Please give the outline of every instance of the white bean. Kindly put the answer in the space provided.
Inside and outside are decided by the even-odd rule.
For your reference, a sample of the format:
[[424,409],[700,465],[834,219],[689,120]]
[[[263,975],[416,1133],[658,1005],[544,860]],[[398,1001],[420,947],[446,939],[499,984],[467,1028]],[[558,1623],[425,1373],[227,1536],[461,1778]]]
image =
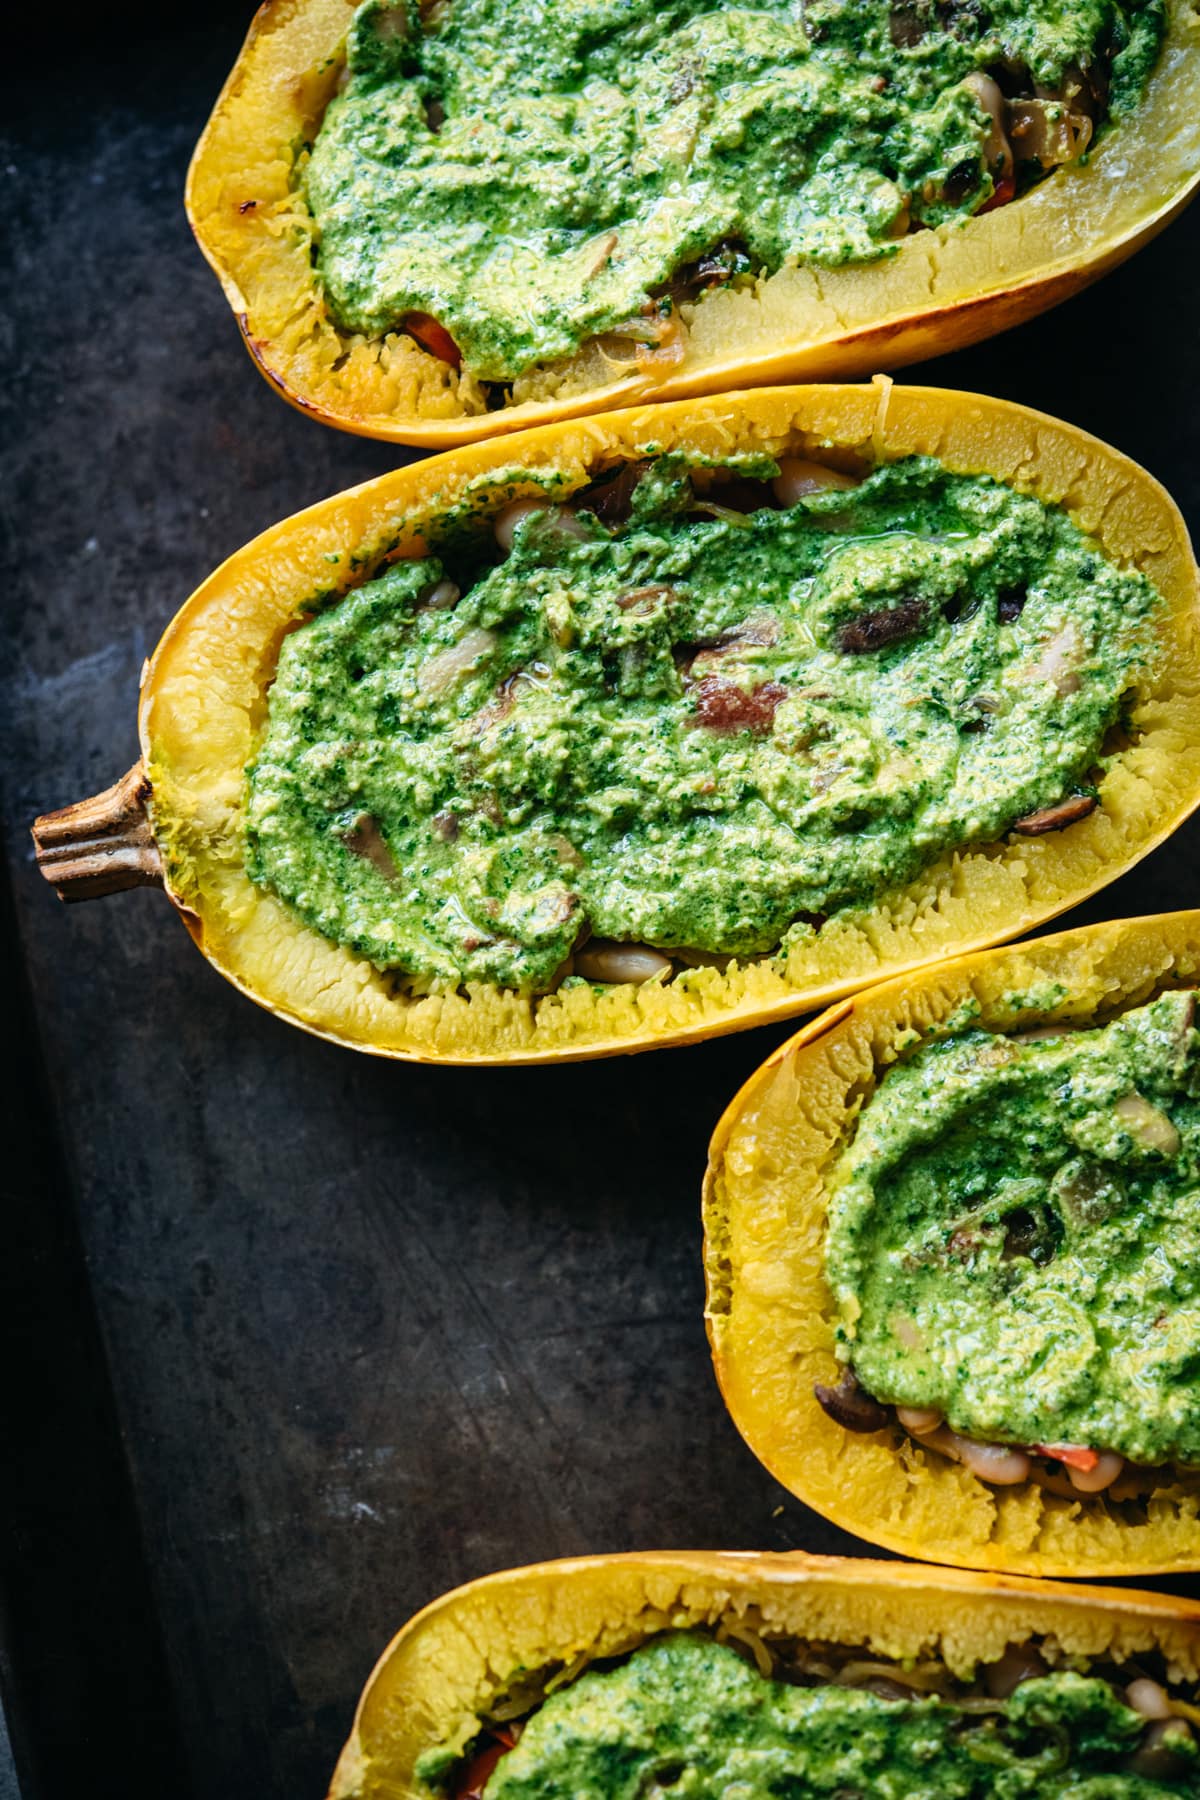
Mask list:
[[554,525],[557,530],[580,541],[585,541],[593,536],[593,530],[568,507],[558,507],[555,511]]
[[1060,695],[1065,696],[1077,692],[1081,684],[1079,668],[1085,654],[1083,643],[1073,623],[1046,640],[1037,661],[1028,670],[1029,679],[1039,682],[1053,682]]
[[1009,1446],[978,1442],[949,1431],[946,1436],[953,1441],[952,1454],[977,1477],[993,1485],[1015,1485],[1029,1479],[1030,1459],[1027,1453]]
[[450,579],[442,579],[427,590],[422,598],[421,605],[428,610],[448,610],[456,605],[461,596],[461,589]]
[[896,1410],[898,1420],[905,1430],[918,1437],[924,1436],[937,1430],[944,1423],[944,1416],[939,1410],[931,1408],[914,1408],[898,1406]]
[[409,30],[409,21],[406,8],[401,5],[384,5],[378,9],[372,22],[376,36],[383,41],[402,40],[407,37]]
[[480,627],[467,632],[459,642],[436,655],[421,666],[418,672],[418,683],[425,692],[439,693],[452,684],[463,673],[492,649],[497,641],[493,633]]
[[1118,1100],[1114,1110],[1122,1125],[1141,1146],[1174,1156],[1179,1150],[1181,1143],[1179,1131],[1167,1115],[1144,1098],[1140,1093],[1133,1091]]
[[926,1347],[919,1327],[907,1315],[897,1312],[892,1316],[891,1325],[893,1332],[904,1348],[915,1353],[922,1353]]
[[496,539],[503,549],[511,550],[517,525],[531,513],[546,510],[551,504],[550,500],[531,498],[513,501],[496,515],[493,521],[493,528]]
[[1111,1451],[1101,1451],[1098,1456],[1097,1464],[1090,1470],[1083,1470],[1067,1465],[1067,1473],[1072,1486],[1079,1492],[1087,1494],[1099,1493],[1111,1486],[1123,1472],[1125,1462],[1123,1456]]
[[647,946],[606,942],[602,940],[594,940],[574,955],[574,971],[588,981],[607,983],[642,983],[671,970],[672,964],[667,957]]
[[493,521],[493,531],[502,549],[511,550],[516,529],[522,519],[535,512],[554,512],[554,526],[567,535],[583,539],[590,535],[589,529],[569,508],[559,507],[547,498],[529,498],[511,502],[496,515]]
[[831,489],[849,489],[858,485],[855,479],[818,462],[792,457],[783,457],[779,463],[780,474],[771,482],[775,497],[785,507],[793,505],[803,497]]
[[1166,1690],[1158,1683],[1148,1678],[1137,1678],[1126,1687],[1126,1699],[1130,1707],[1146,1719],[1157,1720],[1165,1719],[1171,1716],[1170,1700]]

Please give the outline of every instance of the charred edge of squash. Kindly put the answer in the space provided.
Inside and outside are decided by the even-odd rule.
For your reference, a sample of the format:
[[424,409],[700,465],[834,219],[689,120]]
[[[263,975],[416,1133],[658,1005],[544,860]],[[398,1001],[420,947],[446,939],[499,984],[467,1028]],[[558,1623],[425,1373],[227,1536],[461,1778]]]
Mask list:
[[721,290],[685,311],[691,335],[688,356],[674,374],[656,383],[647,372],[612,380],[594,349],[516,383],[524,398],[493,413],[482,385],[422,351],[402,331],[371,338],[338,330],[327,313],[313,262],[314,223],[293,183],[344,65],[347,0],[269,0],[258,16],[197,147],[188,176],[187,206],[194,233],[228,296],[258,366],[283,396],[313,417],[356,434],[426,445],[450,445],[651,397],[676,398],[749,383],[855,376],[963,346],[1053,305],[1129,255],[1182,208],[1200,182],[1200,24],[1191,0],[1172,0],[1167,41],[1141,107],[1083,164],[1061,170],[1019,201],[958,226],[912,234],[888,261],[841,270],[783,269],[742,294]]
[[[649,408],[541,429],[518,442],[492,442],[396,471],[284,521],[232,557],[186,604],[161,640],[143,689],[140,724],[154,829],[175,903],[197,916],[193,934],[211,961],[242,991],[311,1032],[381,1054],[416,1060],[471,1062],[545,1061],[696,1040],[823,1005],[885,976],[1025,932],[1099,888],[1161,841],[1200,801],[1200,582],[1180,515],[1158,484],[1121,455],[1076,430],[1011,404],[936,390],[900,389],[885,380],[873,386],[770,390]],[[1164,593],[1163,668],[1134,708],[1135,743],[1109,766],[1098,811],[1058,833],[951,853],[886,903],[839,917],[793,945],[785,965],[771,958],[684,970],[668,984],[572,989],[537,999],[487,986],[411,999],[363,959],[298,924],[284,904],[250,884],[241,860],[242,772],[253,751],[281,638],[319,593],[348,591],[389,556],[422,554],[431,521],[465,499],[490,510],[529,492],[572,491],[612,464],[682,447],[712,456],[792,450],[829,460],[929,452],[961,472],[988,472],[1064,506],[1119,560],[1139,565]]]
[[687,1552],[619,1555],[546,1563],[486,1577],[433,1602],[408,1623],[385,1650],[367,1683],[328,1800],[391,1800],[428,1795],[415,1779],[414,1766],[421,1752],[436,1745],[466,1746],[513,1672],[571,1665],[577,1658],[624,1654],[658,1631],[739,1621],[769,1637],[783,1635],[867,1646],[874,1654],[900,1661],[936,1653],[956,1676],[969,1680],[978,1664],[997,1660],[1008,1645],[1036,1638],[1055,1642],[1065,1655],[1125,1661],[1158,1649],[1174,1682],[1200,1678],[1200,1608],[1193,1602],[1129,1591],[1057,1587],[1047,1583],[909,1565],[810,1556]]
[[[998,1030],[1107,1016],[1200,977],[1199,911],[1100,925],[958,959],[862,993],[830,1030],[820,1017],[757,1072],[730,1105],[712,1138],[704,1199],[708,1329],[718,1380],[733,1419],[752,1450],[791,1492],[843,1527],[887,1549],[952,1565],[1048,1575],[1123,1575],[1200,1568],[1200,1472],[1170,1477],[1142,1503],[1119,1502],[1106,1495],[1060,1499],[1033,1484],[997,1489],[919,1445],[897,1426],[858,1438],[826,1417],[812,1393],[813,1382],[835,1378],[833,1301],[823,1278],[825,1179],[865,1101],[888,1066],[967,1004],[979,1004],[978,1025]],[[1047,1000],[1017,1010],[1004,996],[1036,994],[1041,987]]]

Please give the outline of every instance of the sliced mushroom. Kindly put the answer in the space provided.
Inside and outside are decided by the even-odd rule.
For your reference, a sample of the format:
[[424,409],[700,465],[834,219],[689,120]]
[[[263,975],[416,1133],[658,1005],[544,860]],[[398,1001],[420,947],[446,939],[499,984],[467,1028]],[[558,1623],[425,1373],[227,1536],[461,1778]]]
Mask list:
[[883,1429],[888,1423],[888,1410],[861,1388],[852,1368],[846,1367],[843,1371],[837,1385],[814,1384],[813,1392],[822,1409],[836,1422],[852,1432],[869,1433]]
[[774,484],[730,470],[693,470],[690,476],[697,510],[708,506],[720,508],[720,516],[731,513],[747,515],[773,508],[777,503]]
[[1047,1492],[1069,1501],[1076,1501],[1076,1491],[1067,1478],[1065,1470],[1034,1461],[1030,1467],[1030,1481]]
[[943,602],[940,609],[943,618],[952,625],[973,619],[980,609],[982,602],[982,595],[965,586]]
[[386,880],[393,883],[399,880],[399,872],[377,822],[370,814],[361,814],[343,840],[353,854],[371,863]]
[[639,481],[650,465],[647,460],[623,463],[614,473],[606,472],[585,489],[577,492],[573,497],[574,504],[589,511],[609,525],[622,523],[629,517],[633,495]]
[[1098,802],[1095,796],[1076,795],[1050,806],[1042,808],[1015,821],[1012,829],[1019,834],[1027,836],[1038,836],[1053,832],[1088,816],[1097,808]]
[[926,34],[926,29],[917,7],[913,5],[893,7],[889,15],[889,34],[892,45],[896,48],[912,48],[921,42]]
[[680,314],[674,306],[652,301],[642,312],[620,322],[595,341],[602,352],[611,353],[611,359],[619,362],[628,346],[633,345],[635,364],[640,368],[674,364],[682,360],[686,352],[687,332]]
[[976,158],[965,158],[951,167],[941,185],[941,196],[946,203],[955,207],[960,207],[979,186],[981,181],[981,166]]
[[920,631],[925,619],[925,606],[919,598],[911,597],[900,601],[897,605],[867,613],[843,625],[836,634],[837,647],[845,654],[861,654],[873,652],[914,635]]
[[[504,721],[515,708],[517,696],[517,684],[515,676],[509,676],[498,684],[488,701],[473,714],[468,723],[472,737],[479,737]],[[495,806],[494,822],[499,822],[501,815],[493,796],[488,796]]]
[[1164,1720],[1155,1720],[1148,1726],[1139,1747],[1129,1759],[1127,1767],[1133,1773],[1153,1779],[1168,1779],[1185,1772],[1191,1765],[1189,1749],[1194,1737],[1185,1719],[1171,1718]]
[[993,78],[981,72],[972,72],[963,80],[962,85],[989,118],[990,125],[984,148],[985,165],[996,189],[1013,176],[1013,157],[1005,130],[1006,103],[1000,87]]
[[[722,662],[748,649],[771,646],[778,643],[781,633],[780,621],[775,614],[764,610],[751,613],[733,627],[720,633],[716,638],[676,644],[672,653],[683,680],[697,683],[720,673]],[[781,697],[781,693],[772,697],[776,705]]]
[[737,239],[728,239],[721,242],[699,259],[696,265],[696,280],[699,284],[709,286],[730,280],[736,276],[748,272],[752,266],[750,255],[743,242]]
[[1000,1659],[986,1668],[984,1678],[988,1694],[992,1699],[1007,1700],[1023,1682],[1045,1676],[1048,1672],[1047,1665],[1037,1650],[1031,1645],[1010,1644]]
[[679,598],[678,591],[668,584],[654,583],[621,592],[616,597],[616,604],[621,610],[642,613],[655,611],[672,600]]
[[1061,1223],[1051,1209],[1040,1205],[1014,1207],[1005,1218],[1005,1237],[1001,1257],[1007,1261],[1017,1258],[1027,1258],[1042,1267],[1053,1260],[1062,1238]]
[[1093,126],[1090,118],[1058,101],[1042,99],[1020,99],[1007,103],[1007,130],[1016,156],[1026,161],[1037,161],[1044,170],[1073,161],[1086,150],[1092,136]]
[[696,260],[685,264],[676,271],[664,293],[677,303],[692,303],[713,287],[725,284],[737,277],[749,273],[753,265],[745,244],[739,239],[726,239],[714,245],[712,249]]
[[861,1682],[861,1689],[888,1701],[907,1701],[912,1699],[914,1690],[900,1682],[882,1676],[871,1676]]

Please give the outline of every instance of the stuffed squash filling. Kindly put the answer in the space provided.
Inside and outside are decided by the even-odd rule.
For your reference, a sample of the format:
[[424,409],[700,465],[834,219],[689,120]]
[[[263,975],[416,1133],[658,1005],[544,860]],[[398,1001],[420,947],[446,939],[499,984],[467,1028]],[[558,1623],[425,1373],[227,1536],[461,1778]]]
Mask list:
[[621,1663],[594,1666],[551,1693],[522,1722],[492,1727],[470,1758],[447,1767],[443,1752],[430,1752],[418,1764],[418,1776],[467,1800],[485,1793],[488,1800],[634,1800],[667,1792],[697,1800],[807,1800],[808,1796],[908,1795],[1049,1800],[1142,1800],[1194,1792],[1200,1760],[1189,1719],[1200,1719],[1200,1709],[1172,1696],[1155,1677],[1107,1664],[1050,1668],[1036,1645],[1014,1646],[970,1683],[955,1680],[937,1660],[904,1666],[838,1646],[771,1642],[734,1627],[727,1643],[698,1632],[670,1632],[651,1639]]
[[994,1481],[1056,1480],[1065,1493],[1113,1490],[1166,1463],[1200,1466],[1200,1043],[1193,992],[1170,990],[1100,1026],[1043,1028],[1009,1037],[971,1029],[924,1046],[889,1071],[864,1108],[834,1177],[826,1249],[826,1275],[837,1305],[839,1353],[853,1364],[839,1388],[817,1390],[823,1406],[852,1429],[880,1429],[889,1403],[910,1435]]
[[466,508],[434,555],[394,562],[285,636],[245,800],[246,868],[320,933],[415,981],[547,990],[565,981],[663,978],[677,959],[763,955],[839,910],[870,905],[954,847],[1058,829],[1090,814],[1124,701],[1148,671],[1159,595],[1143,575],[1111,563],[1064,512],[988,478],[953,475],[927,457],[881,466],[860,480],[808,462],[701,467],[669,457],[622,468],[566,505],[520,500],[489,520]]
[[317,232],[317,264],[331,315],[344,330],[374,336],[402,327],[433,355],[501,385],[594,339],[615,368],[673,363],[684,355],[684,306],[716,286],[804,261],[825,268],[886,256],[906,234],[1004,204],[1047,171],[1084,155],[1101,125],[1136,107],[1165,30],[1163,0],[856,0],[762,0],[751,6],[708,0],[566,0],[550,9],[508,0],[366,0],[351,23],[345,88],[329,105],[302,178]]

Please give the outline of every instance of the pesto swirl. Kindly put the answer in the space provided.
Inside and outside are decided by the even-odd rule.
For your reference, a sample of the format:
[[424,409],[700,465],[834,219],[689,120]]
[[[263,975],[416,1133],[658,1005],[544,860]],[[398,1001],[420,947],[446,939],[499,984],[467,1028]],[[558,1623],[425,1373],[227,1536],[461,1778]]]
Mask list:
[[751,6],[700,0],[560,0],[548,7],[517,0],[440,0],[422,13],[414,0],[366,0],[350,26],[347,86],[330,104],[301,179],[318,229],[318,268],[330,310],[344,330],[378,335],[420,316],[438,320],[474,375],[500,383],[574,352],[586,339],[624,327],[653,344],[643,309],[695,264],[717,251],[701,284],[807,263],[825,269],[889,256],[907,230],[965,219],[987,203],[1009,200],[1024,179],[1083,151],[1097,126],[1136,105],[1164,32],[1163,0],[945,0],[805,0],[759,0]]
[[820,1800],[820,1796],[919,1796],[924,1800],[1159,1800],[1193,1791],[1197,1749],[1184,1725],[1173,1775],[1158,1779],[1137,1771],[1136,1751],[1145,1723],[1104,1679],[1063,1670],[1023,1682],[1010,1697],[973,1711],[937,1694],[904,1693],[893,1683],[887,1696],[859,1686],[794,1684],[764,1677],[728,1648],[696,1633],[671,1632],[652,1639],[616,1668],[589,1670],[545,1700],[487,1779],[486,1800],[627,1800],[669,1794],[681,1800]]
[[954,476],[927,458],[880,467],[847,491],[832,489],[777,508],[766,482],[661,460],[642,475],[627,521],[609,526],[585,502],[524,517],[508,555],[454,552],[455,583],[439,556],[395,564],[285,637],[246,796],[246,867],[317,930],[385,967],[437,982],[483,981],[538,991],[571,974],[567,960],[586,935],[721,956],[767,954],[841,909],[874,906],[949,849],[998,839],[1020,818],[1066,800],[1068,815],[1090,811],[1105,735],[1151,662],[1159,595],[1142,574],[1112,564],[1062,511],[986,477]]
[[973,1030],[927,1046],[888,1072],[863,1111],[834,1181],[826,1253],[827,1276],[838,1306],[840,1343],[864,1387],[880,1400],[943,1412],[952,1428],[976,1440],[1109,1449],[1142,1464],[1200,1464],[1200,1042],[1192,993],[1168,992],[1101,1027],[1022,1039]]

